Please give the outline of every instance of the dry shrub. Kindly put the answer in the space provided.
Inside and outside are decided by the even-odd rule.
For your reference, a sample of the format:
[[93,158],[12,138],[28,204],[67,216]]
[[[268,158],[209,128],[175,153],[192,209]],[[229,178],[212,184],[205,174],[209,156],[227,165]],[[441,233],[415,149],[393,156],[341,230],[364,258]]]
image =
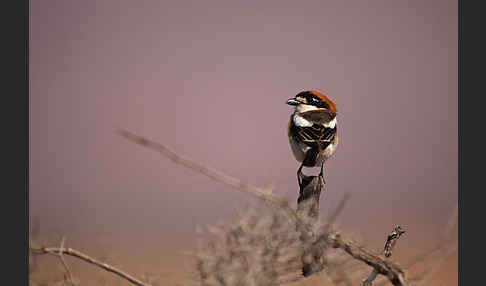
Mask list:
[[264,285],[277,285],[289,274],[298,272],[302,264],[301,259],[307,246],[301,242],[301,232],[297,230],[294,220],[289,219],[287,215],[280,210],[272,208],[264,209],[245,208],[239,212],[236,220],[208,227],[206,233],[208,237],[202,241],[196,255],[196,267],[200,284],[206,286],[241,285],[251,286]]

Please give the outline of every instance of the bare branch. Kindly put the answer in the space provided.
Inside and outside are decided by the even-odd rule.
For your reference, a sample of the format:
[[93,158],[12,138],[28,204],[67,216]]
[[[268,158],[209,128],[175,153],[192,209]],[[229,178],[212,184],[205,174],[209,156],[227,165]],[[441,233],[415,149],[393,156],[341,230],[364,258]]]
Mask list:
[[[125,130],[121,129],[119,131],[120,135],[142,146],[158,151],[176,163],[180,164],[220,182],[227,184],[237,189],[242,190],[255,196],[274,206],[284,209],[295,221],[299,225],[306,231],[313,232],[310,226],[299,218],[295,211],[278,197],[270,193],[270,191],[244,183],[238,179],[227,175],[217,170],[178,154],[165,146],[159,143],[154,142]],[[325,232],[318,235],[314,245],[324,250],[329,246],[336,248],[340,248],[356,259],[361,261],[374,268],[380,274],[384,275],[395,285],[406,286],[407,284],[404,278],[404,273],[401,267],[390,261],[381,258],[378,254],[374,253],[351,241],[342,238],[338,232]]]
[[[314,177],[308,184],[313,190],[312,192],[306,192],[313,194],[306,197],[302,195],[306,193],[301,191],[301,197],[306,199],[298,201],[298,206],[297,213],[301,212],[299,216],[303,221],[303,222],[314,223],[317,215],[318,206],[314,206],[319,202],[320,189],[324,185],[319,183],[318,177]],[[303,265],[302,272],[305,277],[321,271],[324,269],[325,264],[329,264],[326,255],[326,251],[320,246],[312,243],[310,248],[306,250],[302,258]],[[344,208],[350,196],[349,194],[345,194],[343,198],[334,211],[327,223],[319,232],[326,233],[335,220]],[[315,235],[302,232],[301,239],[305,245]],[[348,286],[351,283],[346,278],[341,271],[339,274],[343,277]],[[314,190],[319,188],[319,192]],[[309,209],[314,209],[314,211],[309,211]],[[297,225],[301,225],[300,221]]]
[[404,272],[400,266],[393,262],[380,257],[380,255],[368,250],[354,242],[349,240],[343,239],[339,233],[335,232],[332,232],[328,234],[322,234],[317,243],[322,244],[326,243],[330,245],[334,248],[340,248],[356,259],[361,261],[374,268],[378,273],[386,276],[393,285],[397,285],[404,286],[408,285],[404,278]]
[[[392,253],[392,251],[397,241],[405,232],[400,226],[396,226],[392,232],[388,235],[386,243],[382,253],[386,256],[384,257],[390,257]],[[379,273],[378,273],[377,269],[374,268],[371,272],[367,279],[366,278],[363,282],[363,286],[371,286],[373,282]],[[402,279],[403,281],[403,276]]]
[[400,226],[398,226],[394,228],[394,229],[390,234],[387,239],[386,244],[385,242],[384,253],[385,257],[390,257],[392,253],[393,248],[397,241],[405,232]]
[[284,209],[291,218],[300,222],[299,226],[308,232],[310,232],[310,226],[302,221],[294,210],[290,207],[286,201],[272,194],[273,185],[269,185],[270,188],[262,188],[245,183],[238,179],[208,166],[204,164],[188,158],[173,151],[164,145],[150,140],[123,129],[118,129],[118,133],[123,137],[142,146],[159,152],[170,159],[175,163],[180,164],[194,171],[205,175],[214,180],[233,187],[236,189],[249,193],[264,201],[270,205]]
[[72,286],[73,284],[73,279],[72,274],[64,258],[63,254],[65,242],[65,236],[63,236],[61,242],[58,254],[61,261],[68,275],[69,281]]
[[119,129],[118,131],[120,135],[129,140],[145,147],[158,151],[170,159],[175,163],[180,164],[197,172],[205,175],[216,181],[229,185],[237,189],[250,193],[263,200],[270,203],[277,204],[281,201],[279,198],[271,194],[271,189],[261,188],[245,183],[238,179],[223,173],[202,163],[198,162],[176,153],[164,145],[147,139],[125,130]]
[[374,281],[378,274],[379,273],[375,270],[377,269],[373,269],[368,277],[369,278],[366,278],[363,282],[363,286],[372,286],[373,281]]
[[64,248],[62,242],[61,247],[38,247],[32,246],[32,243],[30,243],[30,249],[33,254],[41,255],[44,254],[49,254],[58,256],[63,254],[75,257],[101,268],[109,272],[113,273],[135,285],[140,286],[150,286],[150,285],[110,265],[97,260],[77,250],[70,248]]

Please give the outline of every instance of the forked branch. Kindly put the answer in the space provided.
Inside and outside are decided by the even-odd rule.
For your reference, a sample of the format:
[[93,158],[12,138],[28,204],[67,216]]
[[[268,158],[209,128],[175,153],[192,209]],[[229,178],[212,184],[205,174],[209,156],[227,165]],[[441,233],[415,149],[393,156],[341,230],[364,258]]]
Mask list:
[[[383,251],[384,256],[386,257],[390,257],[392,253],[394,247],[397,241],[405,232],[400,226],[398,226],[394,228],[394,229],[388,236]],[[374,268],[371,272],[367,279],[366,278],[363,282],[363,286],[371,286],[374,280],[377,276],[378,272],[376,268]]]

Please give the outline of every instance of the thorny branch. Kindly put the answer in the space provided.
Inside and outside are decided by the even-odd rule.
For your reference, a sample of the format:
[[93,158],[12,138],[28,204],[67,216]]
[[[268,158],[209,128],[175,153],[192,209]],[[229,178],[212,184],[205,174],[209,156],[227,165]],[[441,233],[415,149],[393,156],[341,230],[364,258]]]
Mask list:
[[[180,164],[205,175],[217,181],[231,186],[254,195],[275,206],[282,207],[282,201],[267,190],[247,184],[233,177],[227,175],[215,169],[209,167],[203,164],[192,160],[178,154],[164,145],[152,141],[128,131],[120,129],[119,134],[129,140],[143,146],[157,151],[166,156],[174,162]],[[381,258],[378,254],[368,250],[354,242],[343,238],[338,232],[334,231],[320,233],[318,237],[315,232],[312,236],[317,237],[315,245],[325,250],[328,246],[341,249],[354,258],[361,261],[374,268],[376,272],[387,277],[393,285],[399,285],[404,286],[408,285],[404,277],[404,272],[400,266],[386,259]],[[296,214],[292,208],[288,207],[286,211],[292,213],[291,217],[299,224],[306,224]],[[313,232],[309,226],[305,230]]]

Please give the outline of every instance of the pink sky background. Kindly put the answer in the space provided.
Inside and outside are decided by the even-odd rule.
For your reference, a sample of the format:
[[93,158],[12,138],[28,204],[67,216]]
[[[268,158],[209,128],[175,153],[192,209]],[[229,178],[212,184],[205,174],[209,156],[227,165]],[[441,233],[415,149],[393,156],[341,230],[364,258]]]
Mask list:
[[321,198],[322,217],[329,213],[347,191],[353,196],[338,222],[344,227],[366,233],[365,226],[372,225],[382,237],[397,224],[404,226],[412,239],[415,232],[440,232],[457,202],[457,129],[457,1],[446,0],[378,1],[96,1],[45,0],[31,2],[30,71],[30,215],[40,220],[44,229],[75,235],[82,233],[137,233],[141,235],[163,234],[174,238],[194,231],[196,225],[210,223],[233,216],[235,209],[253,201],[251,197],[173,163],[166,158],[123,139],[114,132],[117,126],[166,144],[178,152],[256,185],[275,183],[276,194],[289,197],[295,204],[298,192],[295,172],[299,165],[292,156],[285,129],[292,108],[284,102],[301,90],[314,89],[326,93],[338,106],[339,145],[335,155],[325,166],[327,189]]

